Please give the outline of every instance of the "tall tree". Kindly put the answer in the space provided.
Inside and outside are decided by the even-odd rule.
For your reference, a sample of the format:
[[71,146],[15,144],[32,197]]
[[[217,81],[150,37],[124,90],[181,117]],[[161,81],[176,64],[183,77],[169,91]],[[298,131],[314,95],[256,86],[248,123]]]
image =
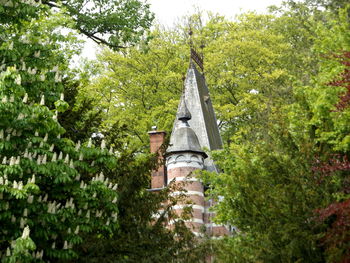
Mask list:
[[61,138],[64,130],[57,121],[57,115],[68,107],[59,91],[63,91],[61,79],[68,65],[67,55],[73,54],[76,43],[73,35],[64,36],[56,29],[60,25],[71,21],[60,13],[53,13],[43,5],[33,2],[11,1],[1,5],[1,11],[6,13],[7,20],[1,20],[2,30],[0,44],[1,56],[0,90],[2,99],[0,105],[0,153],[2,161],[0,167],[0,213],[1,231],[0,246],[2,261],[7,262],[58,261],[77,257],[76,245],[82,243],[84,234],[92,232],[102,235],[109,235],[117,229],[117,198],[116,185],[110,182],[102,173],[116,168],[115,159],[102,142],[101,150],[92,148],[91,142],[82,146],[79,141],[76,145],[70,140]]
[[[334,171],[337,176],[329,177],[314,172],[317,160],[329,161],[329,156],[340,151],[347,155],[348,143],[346,139],[348,132],[343,123],[348,122],[347,112],[334,112],[343,88],[326,85],[344,70],[344,66],[329,57],[349,49],[348,23],[345,14],[340,18],[329,12],[320,13],[300,2],[299,6],[291,5],[282,16],[274,18],[271,26],[262,28],[279,33],[287,45],[285,55],[295,52],[296,63],[284,56],[281,59],[288,59],[288,65],[279,60],[288,78],[284,81],[265,86],[266,92],[258,92],[262,105],[245,103],[243,113],[248,112],[249,117],[245,123],[240,123],[240,114],[233,114],[233,120],[238,120],[237,129],[231,135],[231,145],[214,155],[224,172],[219,175],[209,175],[213,195],[225,197],[217,206],[218,221],[230,223],[238,229],[236,235],[218,243],[218,260],[224,262],[293,262],[297,261],[318,262],[333,261],[346,256],[347,243],[341,243],[345,239],[332,239],[334,233],[340,233],[330,221],[325,221],[330,227],[326,236],[326,246],[329,254],[325,253],[320,238],[326,229],[326,225],[318,223],[315,211],[319,211],[323,220],[333,214],[338,220],[342,220],[340,210],[328,209],[320,211],[318,207],[325,207],[341,196],[340,200],[347,200],[347,196],[338,194],[344,190],[341,182],[346,181],[346,171]],[[286,89],[283,94],[277,90],[281,87]],[[258,112],[259,116],[257,125],[254,118]],[[269,75],[261,75],[262,82]],[[241,92],[243,98],[238,105],[247,97]],[[257,110],[248,111],[254,105]],[[230,260],[224,253],[230,252]],[[347,237],[349,233],[343,232],[343,237]],[[286,32],[283,28],[291,29]]]

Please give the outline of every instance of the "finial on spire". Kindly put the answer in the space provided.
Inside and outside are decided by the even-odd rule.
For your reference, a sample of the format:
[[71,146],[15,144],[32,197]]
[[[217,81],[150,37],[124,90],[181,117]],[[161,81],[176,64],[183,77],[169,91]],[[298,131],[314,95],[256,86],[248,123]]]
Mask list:
[[199,67],[202,71],[202,72],[204,71],[203,62],[203,49],[205,46],[202,40],[200,48],[202,54],[198,54],[194,47],[193,38],[192,21],[190,17],[189,22],[189,29],[188,33],[189,37],[190,55],[190,58],[191,64],[193,60]]
[[192,35],[193,33],[191,29],[190,29],[189,33],[188,33],[190,37],[189,38],[189,45],[192,50],[193,46]]
[[186,105],[184,93],[181,98],[180,104],[178,112],[178,120],[180,120],[184,122],[186,122],[192,118],[191,114]]

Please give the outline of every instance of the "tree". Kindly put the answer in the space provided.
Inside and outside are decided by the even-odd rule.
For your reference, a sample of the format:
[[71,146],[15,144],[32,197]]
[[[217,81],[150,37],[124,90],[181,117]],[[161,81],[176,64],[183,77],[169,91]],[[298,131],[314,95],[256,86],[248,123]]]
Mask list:
[[[2,6],[0,10],[1,18],[2,23],[16,22],[22,19],[26,19],[25,15],[29,15],[27,18],[34,16],[37,10],[49,7],[55,10],[59,10],[75,22],[68,25],[99,44],[105,44],[114,49],[125,48],[126,46],[133,45],[142,39],[146,30],[150,27],[154,16],[149,9],[149,5],[140,0],[127,0],[110,1],[70,0],[60,1],[54,0],[34,1],[2,1]],[[26,7],[26,14],[19,11],[18,7]]]
[[151,39],[146,47],[142,42],[139,46],[118,52],[104,50],[99,57],[99,62],[102,69],[100,76],[92,80],[91,84],[81,88],[79,98],[90,98],[96,106],[95,111],[102,111],[102,123],[99,128],[102,133],[111,138],[111,143],[116,143],[115,147],[122,147],[143,152],[148,152],[148,132],[154,124],[160,129],[171,129],[176,111],[177,104],[182,88],[182,78],[186,71],[187,64],[186,59],[188,54],[182,49],[186,48],[177,43],[179,37],[173,32],[166,32],[156,29],[152,34]]
[[[294,262],[298,261],[319,262],[338,260],[347,257],[348,242],[343,239],[348,236],[348,232],[342,232],[342,236],[334,239],[334,234],[347,229],[346,218],[342,217],[347,210],[334,209],[346,206],[347,196],[343,193],[347,178],[347,171],[336,171],[331,178],[315,172],[317,159],[327,163],[331,155],[341,152],[347,156],[348,146],[347,138],[348,130],[348,111],[337,112],[335,106],[344,92],[344,88],[327,85],[345,68],[333,59],[329,60],[334,54],[349,49],[348,22],[344,10],[342,19],[329,12],[319,13],[310,9],[303,3],[298,6],[293,6],[283,15],[274,19],[273,25],[264,27],[281,34],[286,44],[292,44],[297,62],[303,56],[300,64],[294,63],[289,59],[287,65],[277,59],[288,78],[279,83],[270,82],[258,95],[262,105],[245,103],[242,114],[250,115],[246,122],[241,122],[240,112],[231,115],[236,122],[236,130],[231,132],[231,144],[222,151],[215,153],[214,157],[224,172],[219,175],[206,175],[211,183],[213,195],[225,197],[216,207],[218,223],[228,222],[239,229],[234,237],[217,242],[218,261],[227,262],[226,252],[233,255],[229,262]],[[246,100],[251,103],[250,96],[240,92],[241,97],[238,106]],[[261,75],[261,81],[268,79],[269,75]],[[334,203],[337,196],[344,203]],[[333,223],[344,222],[337,229]],[[283,93],[275,91],[282,86]],[[299,26],[297,20],[302,21],[303,27]],[[321,214],[322,224],[317,220]],[[336,221],[332,221],[331,215],[336,217]],[[286,46],[287,54],[292,51]],[[339,160],[338,165],[347,163]],[[329,249],[327,253],[323,253],[325,248]],[[319,207],[328,207],[322,211]],[[281,31],[288,27],[288,32]],[[295,19],[295,24],[290,22]]]
[[[93,232],[102,235],[110,235],[117,227],[117,198],[116,185],[104,177],[103,173],[116,167],[115,159],[102,143],[101,149],[91,148],[91,143],[82,145],[60,137],[65,132],[57,121],[57,113],[66,110],[67,104],[59,93],[63,89],[61,79],[67,66],[67,54],[74,53],[66,46],[76,43],[71,35],[65,36],[54,30],[61,22],[66,23],[70,21],[59,13],[51,13],[49,9],[34,2],[26,3],[13,1],[1,6],[1,12],[8,8],[7,21],[2,20],[1,51],[2,71],[0,77],[1,102],[0,111],[0,135],[1,139],[0,146],[2,163],[0,169],[0,192],[1,196],[0,207],[1,236],[0,243],[2,262],[30,262],[34,260],[65,260],[77,257],[76,245],[82,243],[84,233]],[[51,18],[45,18],[49,13]]]

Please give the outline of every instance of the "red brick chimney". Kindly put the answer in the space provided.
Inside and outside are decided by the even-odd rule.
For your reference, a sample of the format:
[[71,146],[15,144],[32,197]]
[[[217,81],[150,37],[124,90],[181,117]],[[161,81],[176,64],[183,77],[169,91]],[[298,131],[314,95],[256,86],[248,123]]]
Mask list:
[[166,133],[167,132],[154,130],[149,132],[148,133],[150,137],[150,152],[152,153],[156,153],[158,152],[160,154],[158,159],[159,166],[158,169],[152,172],[151,185],[151,189],[163,188],[167,183],[166,172],[164,164],[164,158],[160,153],[159,150],[163,143],[164,143]]

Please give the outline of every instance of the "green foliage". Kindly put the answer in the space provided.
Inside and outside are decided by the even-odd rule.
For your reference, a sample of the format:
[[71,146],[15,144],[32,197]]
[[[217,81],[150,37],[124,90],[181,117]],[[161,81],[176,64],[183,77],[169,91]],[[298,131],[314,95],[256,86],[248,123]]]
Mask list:
[[90,85],[83,87],[79,90],[79,98],[88,98],[96,107],[92,113],[102,111],[102,122],[100,129],[106,136],[113,137],[113,141],[119,143],[114,147],[142,151],[148,150],[148,132],[154,124],[160,129],[171,129],[181,89],[182,77],[186,71],[185,53],[180,45],[171,43],[179,37],[173,32],[163,32],[157,29],[152,34],[152,39],[147,47],[143,45],[120,52],[115,53],[105,49],[99,57],[101,72],[99,77],[91,81]]
[[[264,82],[271,79],[267,73],[261,73],[255,86],[263,85],[258,94],[251,95],[240,90],[245,79],[249,84],[250,78],[241,77],[240,83],[235,90],[238,101],[233,107],[230,102],[227,107],[232,107],[232,123],[228,123],[229,127],[230,143],[223,151],[212,154],[223,171],[220,175],[203,175],[212,185],[211,193],[214,197],[223,196],[223,200],[216,207],[218,222],[230,224],[238,228],[237,235],[217,242],[218,262],[331,262],[335,260],[331,253],[346,253],[342,247],[338,249],[332,248],[325,253],[322,241],[327,225],[319,223],[315,212],[318,208],[327,206],[339,198],[339,193],[346,184],[346,172],[330,177],[315,172],[316,161],[329,159],[329,155],[340,152],[348,156],[347,126],[348,118],[347,109],[340,112],[335,109],[344,88],[329,85],[344,68],[336,59],[344,51],[349,50],[349,39],[347,10],[341,10],[340,16],[325,12],[321,13],[301,3],[297,5],[292,5],[282,12],[282,16],[274,19],[257,31],[279,34],[281,43],[284,48],[283,56],[275,57],[273,68],[280,66],[283,74],[277,77],[278,81]],[[257,63],[254,68],[258,69],[262,59],[254,58],[255,49],[245,61],[250,60]],[[272,52],[276,51],[277,56],[281,52],[271,46],[263,57],[267,59]],[[262,48],[270,42],[263,41],[257,47]],[[229,68],[239,68],[243,62]],[[264,71],[270,68],[262,63]],[[247,75],[250,70],[244,69]],[[299,26],[301,20],[304,26]],[[289,31],[284,31],[285,26]]]
[[[63,35],[57,30],[57,26],[69,23],[70,19],[57,12],[51,13],[49,9],[36,3],[10,2],[5,5],[7,20],[1,23],[3,29],[0,40],[0,59],[1,63],[0,82],[0,153],[1,157],[0,174],[0,247],[2,262],[27,262],[47,260],[68,260],[77,256],[76,246],[82,243],[84,235],[91,232],[104,236],[112,233],[118,228],[117,217],[117,198],[116,185],[105,179],[103,173],[114,169],[118,166],[113,155],[102,146],[102,149],[91,148],[91,143],[83,146],[79,142],[75,144],[70,140],[61,138],[64,130],[57,121],[57,114],[67,109],[67,104],[59,94],[63,89],[61,79],[67,69],[69,57],[76,52],[77,42],[73,34]],[[31,232],[30,236],[24,232],[30,228]],[[13,3],[15,10],[7,5]]]
[[51,1],[43,1],[43,4],[53,8],[58,8],[74,20],[73,28],[99,44],[105,44],[114,49],[124,48],[126,46],[133,45],[142,39],[145,34],[145,31],[149,28],[154,17],[149,9],[149,5],[142,1],[136,0],[99,1],[95,0],[72,0],[58,1],[55,0]]

